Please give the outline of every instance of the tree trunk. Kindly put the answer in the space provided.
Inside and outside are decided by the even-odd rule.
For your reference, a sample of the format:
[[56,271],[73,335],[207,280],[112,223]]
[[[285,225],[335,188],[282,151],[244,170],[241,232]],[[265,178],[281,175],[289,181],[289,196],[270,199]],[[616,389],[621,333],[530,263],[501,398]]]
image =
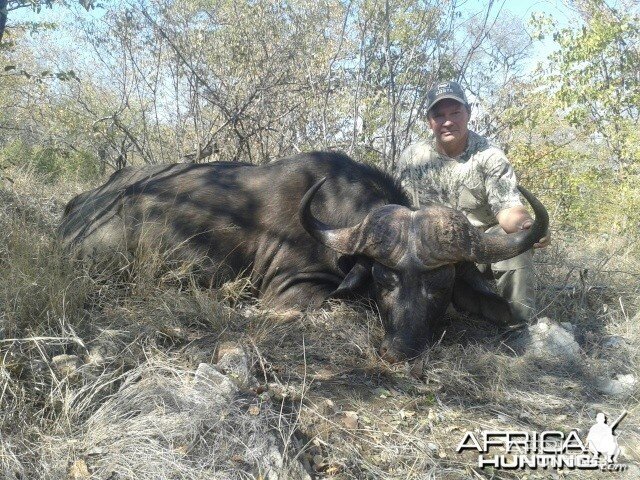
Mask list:
[[0,43],[2,40],[5,29],[8,15],[7,5],[8,7],[8,0],[0,0]]

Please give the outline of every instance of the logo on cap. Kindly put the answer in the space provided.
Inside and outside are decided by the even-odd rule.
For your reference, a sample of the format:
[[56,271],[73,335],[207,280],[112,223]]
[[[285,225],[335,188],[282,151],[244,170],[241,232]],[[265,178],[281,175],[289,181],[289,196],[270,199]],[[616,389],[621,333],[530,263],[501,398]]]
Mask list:
[[459,84],[455,82],[445,82],[437,85],[430,90],[427,95],[428,103],[427,112],[439,101],[445,99],[452,99],[464,105],[469,109],[469,105],[463,90]]

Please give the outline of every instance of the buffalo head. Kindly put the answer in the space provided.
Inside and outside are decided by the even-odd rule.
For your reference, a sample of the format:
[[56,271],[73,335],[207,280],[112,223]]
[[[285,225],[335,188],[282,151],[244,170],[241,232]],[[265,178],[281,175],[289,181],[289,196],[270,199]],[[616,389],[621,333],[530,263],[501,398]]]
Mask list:
[[[322,179],[310,188],[302,199],[299,210],[300,221],[307,232],[320,243],[337,252],[355,258],[356,262],[334,294],[349,291],[368,283],[370,295],[376,302],[385,326],[386,334],[380,349],[382,356],[390,360],[397,360],[415,356],[425,347],[434,327],[442,317],[453,297],[456,280],[456,265],[465,265],[465,270],[471,263],[493,263],[511,258],[528,250],[546,233],[548,226],[548,215],[543,205],[526,189],[518,187],[534,210],[535,221],[531,229],[507,235],[483,234],[473,227],[461,212],[442,206],[431,206],[417,210],[397,205],[385,205],[374,209],[357,225],[344,228],[333,228],[313,216],[310,207],[313,198],[326,179]],[[469,281],[470,286],[489,298],[496,297],[489,289]]]

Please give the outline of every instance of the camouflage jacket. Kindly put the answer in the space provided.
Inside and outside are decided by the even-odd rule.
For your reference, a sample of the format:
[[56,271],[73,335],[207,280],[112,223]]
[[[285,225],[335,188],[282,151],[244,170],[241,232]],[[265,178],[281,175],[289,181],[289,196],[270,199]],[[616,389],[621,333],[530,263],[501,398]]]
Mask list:
[[437,152],[434,139],[419,142],[411,145],[402,152],[396,170],[396,175],[410,195],[415,207],[421,207],[435,203],[446,205],[463,212],[474,226],[484,229],[497,224],[496,215],[501,210],[522,204],[520,200],[515,173],[503,151],[475,132],[469,131],[468,145],[465,151],[455,159]]

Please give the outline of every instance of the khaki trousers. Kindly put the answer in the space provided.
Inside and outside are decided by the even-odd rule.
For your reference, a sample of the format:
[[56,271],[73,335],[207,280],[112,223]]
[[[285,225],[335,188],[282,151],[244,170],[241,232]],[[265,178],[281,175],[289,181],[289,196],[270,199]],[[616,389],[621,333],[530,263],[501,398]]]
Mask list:
[[[515,257],[489,265],[478,265],[479,270],[486,276],[494,278],[500,295],[509,302],[513,316],[513,320],[516,324],[523,323],[530,323],[536,313],[535,288],[536,280],[533,259],[533,249]],[[500,234],[507,234],[500,226],[496,225],[487,229],[485,233]]]

